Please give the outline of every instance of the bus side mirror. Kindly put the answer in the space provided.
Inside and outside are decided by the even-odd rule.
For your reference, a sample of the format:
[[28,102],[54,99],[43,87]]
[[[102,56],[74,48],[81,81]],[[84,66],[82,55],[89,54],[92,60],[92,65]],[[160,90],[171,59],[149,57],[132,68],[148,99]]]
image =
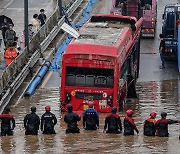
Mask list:
[[162,18],[164,21],[165,15],[165,14],[162,14]]

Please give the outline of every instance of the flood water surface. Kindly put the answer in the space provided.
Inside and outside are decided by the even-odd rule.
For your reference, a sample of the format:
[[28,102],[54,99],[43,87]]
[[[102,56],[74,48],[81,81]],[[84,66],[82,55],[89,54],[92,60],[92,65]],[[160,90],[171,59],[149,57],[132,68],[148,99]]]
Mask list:
[[[16,127],[14,132],[14,136],[10,137],[0,137],[0,143],[1,147],[0,149],[0,153],[15,153],[19,154],[24,153],[51,153],[55,154],[62,153],[114,153],[143,153],[141,154],[150,153],[167,153],[178,154],[180,149],[179,144],[180,125],[177,124],[171,125],[169,127],[170,136],[165,138],[155,137],[147,137],[143,136],[143,123],[145,119],[149,117],[149,113],[152,111],[156,111],[158,113],[157,118],[158,120],[160,117],[160,113],[165,110],[168,114],[168,118],[175,119],[180,119],[180,116],[178,111],[178,107],[180,95],[180,85],[178,84],[178,80],[168,80],[170,81],[152,82],[142,82],[138,83],[137,88],[138,98],[136,99],[128,100],[126,104],[124,105],[124,109],[120,112],[121,120],[124,118],[126,109],[130,108],[134,110],[134,118],[138,128],[140,131],[139,135],[129,136],[123,136],[123,134],[116,135],[114,134],[106,134],[102,133],[103,131],[104,121],[106,114],[100,113],[100,129],[96,131],[86,131],[82,129],[82,121],[80,121],[79,126],[81,129],[81,134],[65,134],[66,125],[63,121],[63,115],[61,116],[59,105],[59,88],[39,89],[33,97],[29,98],[24,98],[17,104],[11,106],[12,114],[14,115],[16,122]],[[44,107],[47,105],[51,105],[52,111],[58,118],[58,123],[55,127],[57,134],[53,135],[43,135],[40,131],[38,136],[24,136],[23,119],[25,114],[29,113],[29,108],[33,105],[37,107],[37,114],[41,116],[44,112]]]

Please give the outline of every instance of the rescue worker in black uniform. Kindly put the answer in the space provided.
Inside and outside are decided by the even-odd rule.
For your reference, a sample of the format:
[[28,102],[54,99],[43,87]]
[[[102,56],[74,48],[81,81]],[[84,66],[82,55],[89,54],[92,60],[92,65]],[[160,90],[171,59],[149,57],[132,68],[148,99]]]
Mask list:
[[145,119],[144,126],[144,135],[147,136],[155,136],[156,128],[155,129],[156,119],[155,121],[156,116],[156,112],[151,112],[150,115],[150,119],[149,117],[146,121]]
[[134,129],[137,133],[138,135],[139,133],[139,131],[136,126],[134,122],[134,119],[132,118],[133,112],[134,111],[130,109],[126,111],[127,117],[124,118],[124,135],[134,135]]
[[180,123],[180,121],[176,120],[174,120],[166,119],[167,113],[166,112],[162,112],[161,115],[161,119],[157,121],[156,126],[155,124],[156,128],[156,135],[160,137],[168,137],[169,135],[168,130],[168,126],[169,124]]
[[[107,116],[105,120],[104,131],[102,132],[107,133],[111,133],[118,134],[122,132],[122,125],[121,120],[118,114],[116,114],[117,110],[117,108],[115,107],[112,108],[112,113],[108,115]],[[108,127],[108,129],[106,132],[106,128]]]
[[51,108],[50,106],[46,106],[45,108],[46,112],[42,115],[41,120],[41,131],[43,131],[43,134],[56,134],[55,129],[54,131],[54,127],[57,123],[57,119],[56,116],[52,113],[50,112]]
[[73,107],[70,103],[70,105],[68,105],[67,110],[68,108],[68,113],[64,116],[64,120],[67,124],[66,134],[67,133],[80,133],[80,128],[79,130],[77,122],[81,120],[81,117],[77,114],[73,112]]
[[97,130],[98,127],[99,129],[99,117],[98,113],[93,107],[93,103],[91,102],[89,102],[89,108],[84,111],[83,114],[83,128],[87,130]]
[[10,109],[6,107],[3,112],[4,113],[0,114],[1,126],[1,136],[6,136],[6,135],[10,136],[13,135],[13,131],[15,127],[15,121],[12,115],[10,113],[9,115]]
[[39,126],[40,124],[40,119],[39,117],[36,113],[36,107],[32,106],[31,109],[31,113],[26,115],[24,119],[24,128],[26,129],[25,134],[26,135],[38,135]]

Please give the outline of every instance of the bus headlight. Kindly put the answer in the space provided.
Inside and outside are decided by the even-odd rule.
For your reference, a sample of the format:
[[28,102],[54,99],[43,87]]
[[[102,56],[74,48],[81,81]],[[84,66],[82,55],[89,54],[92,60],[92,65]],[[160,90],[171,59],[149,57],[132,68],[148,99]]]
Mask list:
[[71,94],[67,93],[66,96],[66,101],[68,104],[71,100]]
[[111,107],[113,107],[113,96],[111,95],[110,94],[107,98],[107,104]]

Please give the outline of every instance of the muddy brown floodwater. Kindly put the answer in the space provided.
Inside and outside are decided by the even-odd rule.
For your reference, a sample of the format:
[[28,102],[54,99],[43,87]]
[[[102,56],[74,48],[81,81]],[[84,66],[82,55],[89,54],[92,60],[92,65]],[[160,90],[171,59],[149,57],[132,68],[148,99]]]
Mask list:
[[[137,84],[137,88],[138,98],[129,100],[126,103],[123,110],[119,112],[122,121],[125,115],[125,110],[130,108],[134,110],[134,118],[138,128],[140,131],[139,135],[129,136],[123,136],[123,134],[114,135],[102,133],[106,114],[100,114],[100,129],[96,131],[86,131],[82,129],[82,121],[78,122],[81,129],[81,134],[65,134],[66,125],[63,121],[59,107],[59,79],[57,74],[52,76],[45,87],[38,89],[32,97],[28,98],[24,98],[18,103],[14,102],[11,106],[11,109],[16,121],[16,127],[14,131],[14,136],[8,137],[0,137],[0,154],[47,154],[80,154],[89,153],[100,154],[107,153],[120,154],[118,153],[127,154],[180,154],[180,142],[179,138],[180,132],[180,125],[176,124],[170,125],[169,128],[170,136],[165,138],[155,137],[147,137],[143,136],[143,123],[146,118],[148,118],[151,111],[155,111],[158,113],[157,118],[159,120],[161,111],[165,111],[169,114],[167,118],[180,120],[180,81],[178,80],[177,65],[169,62],[165,70],[159,70],[160,61],[158,51],[159,41],[158,36],[161,31],[162,20],[161,19],[164,6],[171,2],[168,0],[158,0],[158,19],[157,30],[155,39],[143,39],[141,42],[141,52],[140,77]],[[40,117],[44,112],[44,107],[51,104],[52,112],[57,116],[58,122],[55,128],[57,134],[53,135],[43,135],[40,131],[38,136],[24,136],[23,120],[24,116],[29,112],[32,105],[37,106],[37,113]],[[111,0],[101,0],[95,7],[94,13],[109,13],[111,5]],[[173,0],[173,4],[179,1]]]
[[[25,98],[15,105],[11,106],[12,113],[16,120],[17,125],[14,132],[14,136],[10,137],[1,137],[0,140],[1,150],[0,148],[0,153],[15,153],[20,154],[27,153],[44,153],[55,154],[62,153],[66,154],[69,153],[73,154],[78,153],[122,153],[140,153],[144,154],[153,153],[160,153],[164,154],[167,153],[178,154],[180,149],[179,144],[180,125],[177,124],[171,125],[169,127],[170,136],[165,138],[155,137],[147,137],[143,136],[143,123],[145,119],[149,117],[149,113],[152,111],[156,111],[158,114],[157,119],[160,118],[161,111],[166,111],[168,114],[168,118],[175,119],[180,119],[180,115],[178,111],[180,94],[180,83],[178,83],[178,80],[168,80],[170,81],[152,82],[138,82],[137,88],[138,98],[136,99],[128,100],[124,106],[124,110],[119,112],[122,120],[125,115],[125,110],[129,108],[133,109],[135,112],[134,116],[137,126],[140,131],[139,135],[129,136],[123,136],[123,134],[116,135],[106,134],[102,133],[106,114],[100,113],[100,129],[96,131],[86,131],[82,129],[82,121],[78,123],[81,130],[81,134],[65,134],[66,124],[63,122],[59,108],[59,88],[40,89],[30,98]],[[37,108],[37,114],[41,116],[44,112],[44,107],[47,105],[51,105],[52,111],[58,118],[58,123],[55,128],[57,133],[56,135],[43,135],[40,131],[38,136],[24,136],[23,119],[25,114],[29,112],[29,108],[34,104]]]

